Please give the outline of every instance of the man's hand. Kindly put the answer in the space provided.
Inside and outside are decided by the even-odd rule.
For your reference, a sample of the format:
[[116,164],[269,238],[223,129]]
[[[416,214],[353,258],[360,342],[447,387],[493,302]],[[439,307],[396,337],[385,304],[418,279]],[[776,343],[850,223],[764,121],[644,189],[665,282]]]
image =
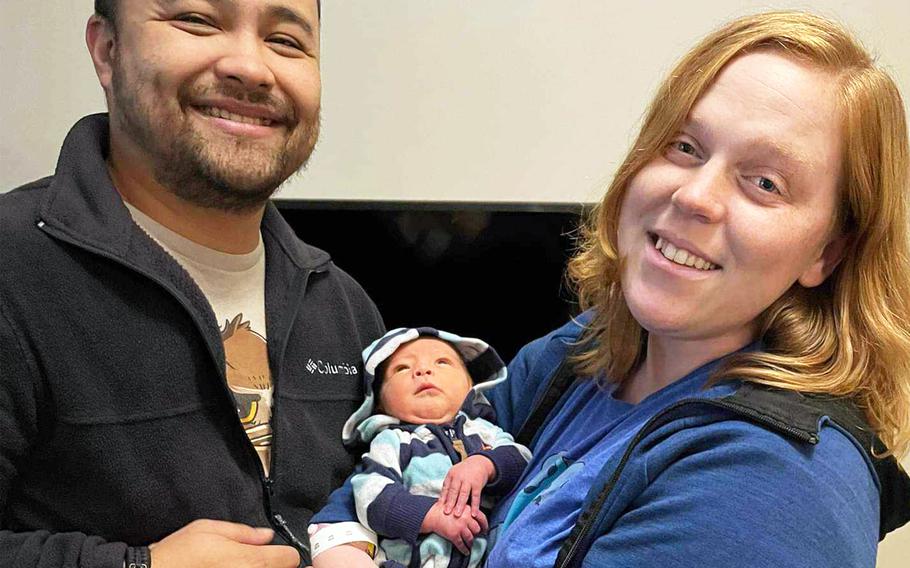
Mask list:
[[446,516],[454,511],[455,517],[460,517],[470,497],[471,515],[476,518],[481,513],[480,508],[481,493],[483,488],[495,475],[496,471],[492,460],[483,455],[472,455],[452,467],[445,478],[438,501],[444,506]]
[[474,536],[488,530],[488,522],[483,512],[478,512],[478,516],[464,515],[460,517],[445,513],[441,503],[437,501],[428,512],[424,519],[420,529],[421,534],[433,532],[447,539],[464,555],[469,555]]
[[156,568],[222,568],[227,565],[236,568],[297,568],[300,561],[299,553],[293,547],[269,544],[273,537],[273,530],[265,528],[256,528],[246,525],[223,521],[209,520],[197,520],[176,531],[159,542],[151,545],[151,564]]

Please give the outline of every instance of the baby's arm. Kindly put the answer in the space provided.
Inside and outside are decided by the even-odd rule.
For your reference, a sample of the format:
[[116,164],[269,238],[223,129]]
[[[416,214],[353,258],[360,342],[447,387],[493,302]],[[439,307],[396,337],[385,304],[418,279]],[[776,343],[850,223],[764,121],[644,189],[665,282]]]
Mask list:
[[[347,568],[356,568],[362,566],[374,566],[371,559],[374,555],[378,541],[376,533],[358,522],[351,480],[354,476],[362,471],[362,465],[358,465],[353,474],[346,479],[343,485],[332,492],[327,503],[317,514],[312,517],[308,532],[314,568],[328,568],[341,565]],[[348,552],[328,552],[336,548],[348,549]]]
[[363,470],[351,478],[356,512],[361,523],[384,537],[402,539],[415,544],[420,534],[421,525],[428,512],[436,501],[435,497],[411,494],[403,480],[400,454],[401,443],[397,432],[391,428],[381,432],[372,440],[369,453],[364,454],[362,462]]
[[531,456],[530,450],[515,442],[511,435],[492,423],[482,419],[477,418],[466,422],[464,429],[466,435],[478,434],[489,449],[473,454],[455,466],[448,472],[439,499],[443,505],[446,514],[453,513],[460,517],[466,505],[470,501],[472,516],[477,516],[480,512],[481,493],[485,487],[488,492],[501,495],[511,490],[519,479]]
[[433,496],[412,494],[403,482],[402,469],[408,464],[402,464],[400,457],[401,442],[396,431],[389,429],[378,434],[371,443],[370,451],[362,457],[363,472],[351,477],[356,510],[361,523],[385,537],[402,539],[412,544],[416,543],[421,534],[433,532],[447,539],[464,554],[469,554],[474,535],[487,529],[487,522],[484,516],[458,518],[444,514],[441,503]]
[[[341,523],[310,525],[310,541],[313,555],[312,568],[336,568],[340,566],[347,568],[376,568],[373,560],[375,545],[371,542],[375,537],[371,538],[367,535],[370,531],[358,523],[354,522],[345,522]],[[356,540],[358,535],[365,540]]]

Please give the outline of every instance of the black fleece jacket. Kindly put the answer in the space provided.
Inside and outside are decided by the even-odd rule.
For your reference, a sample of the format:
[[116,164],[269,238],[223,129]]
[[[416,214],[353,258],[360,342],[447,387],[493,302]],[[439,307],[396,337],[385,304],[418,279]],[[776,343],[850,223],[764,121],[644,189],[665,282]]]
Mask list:
[[306,541],[306,523],[351,470],[356,459],[341,444],[342,425],[363,399],[360,351],[384,331],[378,311],[359,285],[333,264],[327,254],[300,241],[270,203],[261,225],[266,254],[266,310],[268,350],[274,388],[271,479],[264,479],[261,464],[243,429],[226,382],[223,344],[214,314],[198,287],[176,262],[135,225],[110,181],[106,167],[108,122],[105,115],[93,115],[78,121],[64,142],[55,174],[0,196],[0,566],[122,568],[126,546],[145,547],[200,517],[273,527],[286,542]]

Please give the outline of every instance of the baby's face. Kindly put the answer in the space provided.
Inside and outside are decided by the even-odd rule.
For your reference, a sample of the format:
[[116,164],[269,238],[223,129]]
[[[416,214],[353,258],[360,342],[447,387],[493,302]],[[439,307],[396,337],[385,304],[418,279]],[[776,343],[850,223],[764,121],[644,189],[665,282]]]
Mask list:
[[472,386],[472,381],[460,357],[447,342],[430,338],[421,338],[400,346],[389,358],[380,392],[380,399],[384,413],[406,422],[418,424],[440,424],[450,422],[456,415]]

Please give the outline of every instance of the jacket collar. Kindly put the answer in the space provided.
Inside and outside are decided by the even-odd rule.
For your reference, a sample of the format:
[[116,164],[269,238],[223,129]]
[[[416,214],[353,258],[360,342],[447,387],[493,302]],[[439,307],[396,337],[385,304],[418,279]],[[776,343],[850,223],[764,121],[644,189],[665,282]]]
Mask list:
[[[109,123],[107,114],[95,114],[82,118],[72,128],[63,143],[53,180],[48,188],[46,198],[41,208],[41,220],[76,241],[119,258],[127,257],[130,253],[131,242],[141,231],[135,224],[111,181],[106,163],[109,147]],[[268,202],[262,223],[263,240],[274,245],[269,249],[282,252],[296,267],[304,269],[319,269],[331,260],[328,254],[299,240],[292,229],[284,220],[273,203]]]

